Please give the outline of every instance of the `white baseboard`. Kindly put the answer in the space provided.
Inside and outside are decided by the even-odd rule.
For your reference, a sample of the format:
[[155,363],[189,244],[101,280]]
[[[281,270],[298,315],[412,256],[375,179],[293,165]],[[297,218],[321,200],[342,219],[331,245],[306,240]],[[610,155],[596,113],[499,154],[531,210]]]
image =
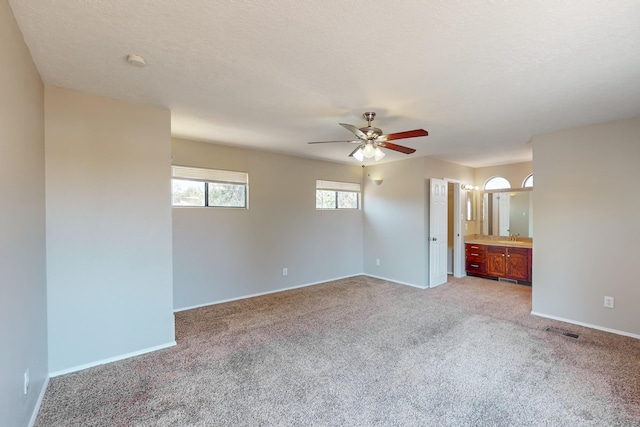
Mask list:
[[581,326],[603,331],[633,338],[640,339],[640,335],[635,334],[623,331],[613,329],[601,326],[595,325],[573,320],[550,315],[532,311],[531,314],[537,316],[547,318]]
[[120,355],[109,358],[96,361],[87,364],[79,365],[74,367],[53,372],[50,372],[49,375],[51,378],[70,373],[79,371],[104,364],[113,362],[137,356],[166,348],[171,347],[176,345],[176,341],[171,341],[171,342],[148,348],[140,350],[125,354]]
[[218,300],[204,303],[196,305],[186,307],[174,308],[174,313],[209,306],[229,302],[250,298],[286,291],[310,286],[326,283],[333,281],[345,279],[362,275],[366,275],[363,273],[346,276],[328,279],[316,282],[298,285],[290,287],[284,288],[258,293],[245,295],[222,300]]
[[49,383],[49,376],[45,380],[41,389],[31,416],[27,427],[33,427],[35,423],[42,403]]
[[415,284],[404,282],[403,282],[393,279],[383,277],[365,273],[364,275],[374,278],[375,278],[395,283],[412,287],[420,289],[427,289],[430,287],[426,286],[420,286]]

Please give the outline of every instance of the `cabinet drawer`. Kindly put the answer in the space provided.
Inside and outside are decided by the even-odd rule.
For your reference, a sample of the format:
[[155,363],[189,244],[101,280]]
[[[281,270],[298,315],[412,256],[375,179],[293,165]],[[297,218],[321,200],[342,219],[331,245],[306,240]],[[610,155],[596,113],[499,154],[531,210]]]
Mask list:
[[509,254],[517,254],[525,256],[527,256],[529,252],[532,249],[526,248],[520,248],[512,247],[508,247],[507,250]]
[[484,262],[486,257],[485,256],[485,251],[471,250],[467,250],[466,255],[466,259],[468,263],[470,261],[475,262]]
[[466,271],[470,273],[472,273],[485,274],[486,270],[484,262],[475,262],[467,261],[466,264]]
[[502,246],[489,245],[487,251],[488,253],[497,254],[505,254],[507,249],[506,247]]
[[476,262],[484,262],[486,255],[486,246],[478,244],[466,244],[465,249],[466,260]]

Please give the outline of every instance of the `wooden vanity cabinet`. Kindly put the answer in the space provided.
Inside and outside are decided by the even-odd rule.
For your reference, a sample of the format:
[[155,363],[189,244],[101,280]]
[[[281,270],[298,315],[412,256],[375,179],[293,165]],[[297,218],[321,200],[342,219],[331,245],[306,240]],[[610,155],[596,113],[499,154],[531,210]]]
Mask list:
[[[531,248],[511,247],[492,245],[468,244],[466,252],[467,258],[467,274],[476,275],[494,278],[503,278],[513,280],[520,282],[531,283],[531,256],[532,252]],[[479,263],[470,258],[470,253],[477,254],[483,254],[482,268],[474,268],[473,265]],[[474,251],[470,251],[471,247],[474,247]]]

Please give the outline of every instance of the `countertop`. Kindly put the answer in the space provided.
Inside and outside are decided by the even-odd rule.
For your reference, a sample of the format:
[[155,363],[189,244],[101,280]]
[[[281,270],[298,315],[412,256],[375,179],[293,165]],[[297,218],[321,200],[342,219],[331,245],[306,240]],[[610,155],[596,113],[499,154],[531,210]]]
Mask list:
[[532,241],[514,241],[504,237],[504,240],[491,239],[485,238],[478,238],[474,237],[474,238],[465,239],[465,243],[479,244],[488,245],[498,246],[517,247],[532,248],[533,244]]

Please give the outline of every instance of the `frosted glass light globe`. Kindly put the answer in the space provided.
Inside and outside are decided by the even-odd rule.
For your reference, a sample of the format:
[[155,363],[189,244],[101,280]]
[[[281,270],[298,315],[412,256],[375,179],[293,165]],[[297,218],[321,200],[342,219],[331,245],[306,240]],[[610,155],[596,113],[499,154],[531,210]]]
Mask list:
[[363,151],[364,157],[369,158],[370,158],[374,157],[375,153],[375,150],[372,144],[368,143],[367,143],[364,148]]

